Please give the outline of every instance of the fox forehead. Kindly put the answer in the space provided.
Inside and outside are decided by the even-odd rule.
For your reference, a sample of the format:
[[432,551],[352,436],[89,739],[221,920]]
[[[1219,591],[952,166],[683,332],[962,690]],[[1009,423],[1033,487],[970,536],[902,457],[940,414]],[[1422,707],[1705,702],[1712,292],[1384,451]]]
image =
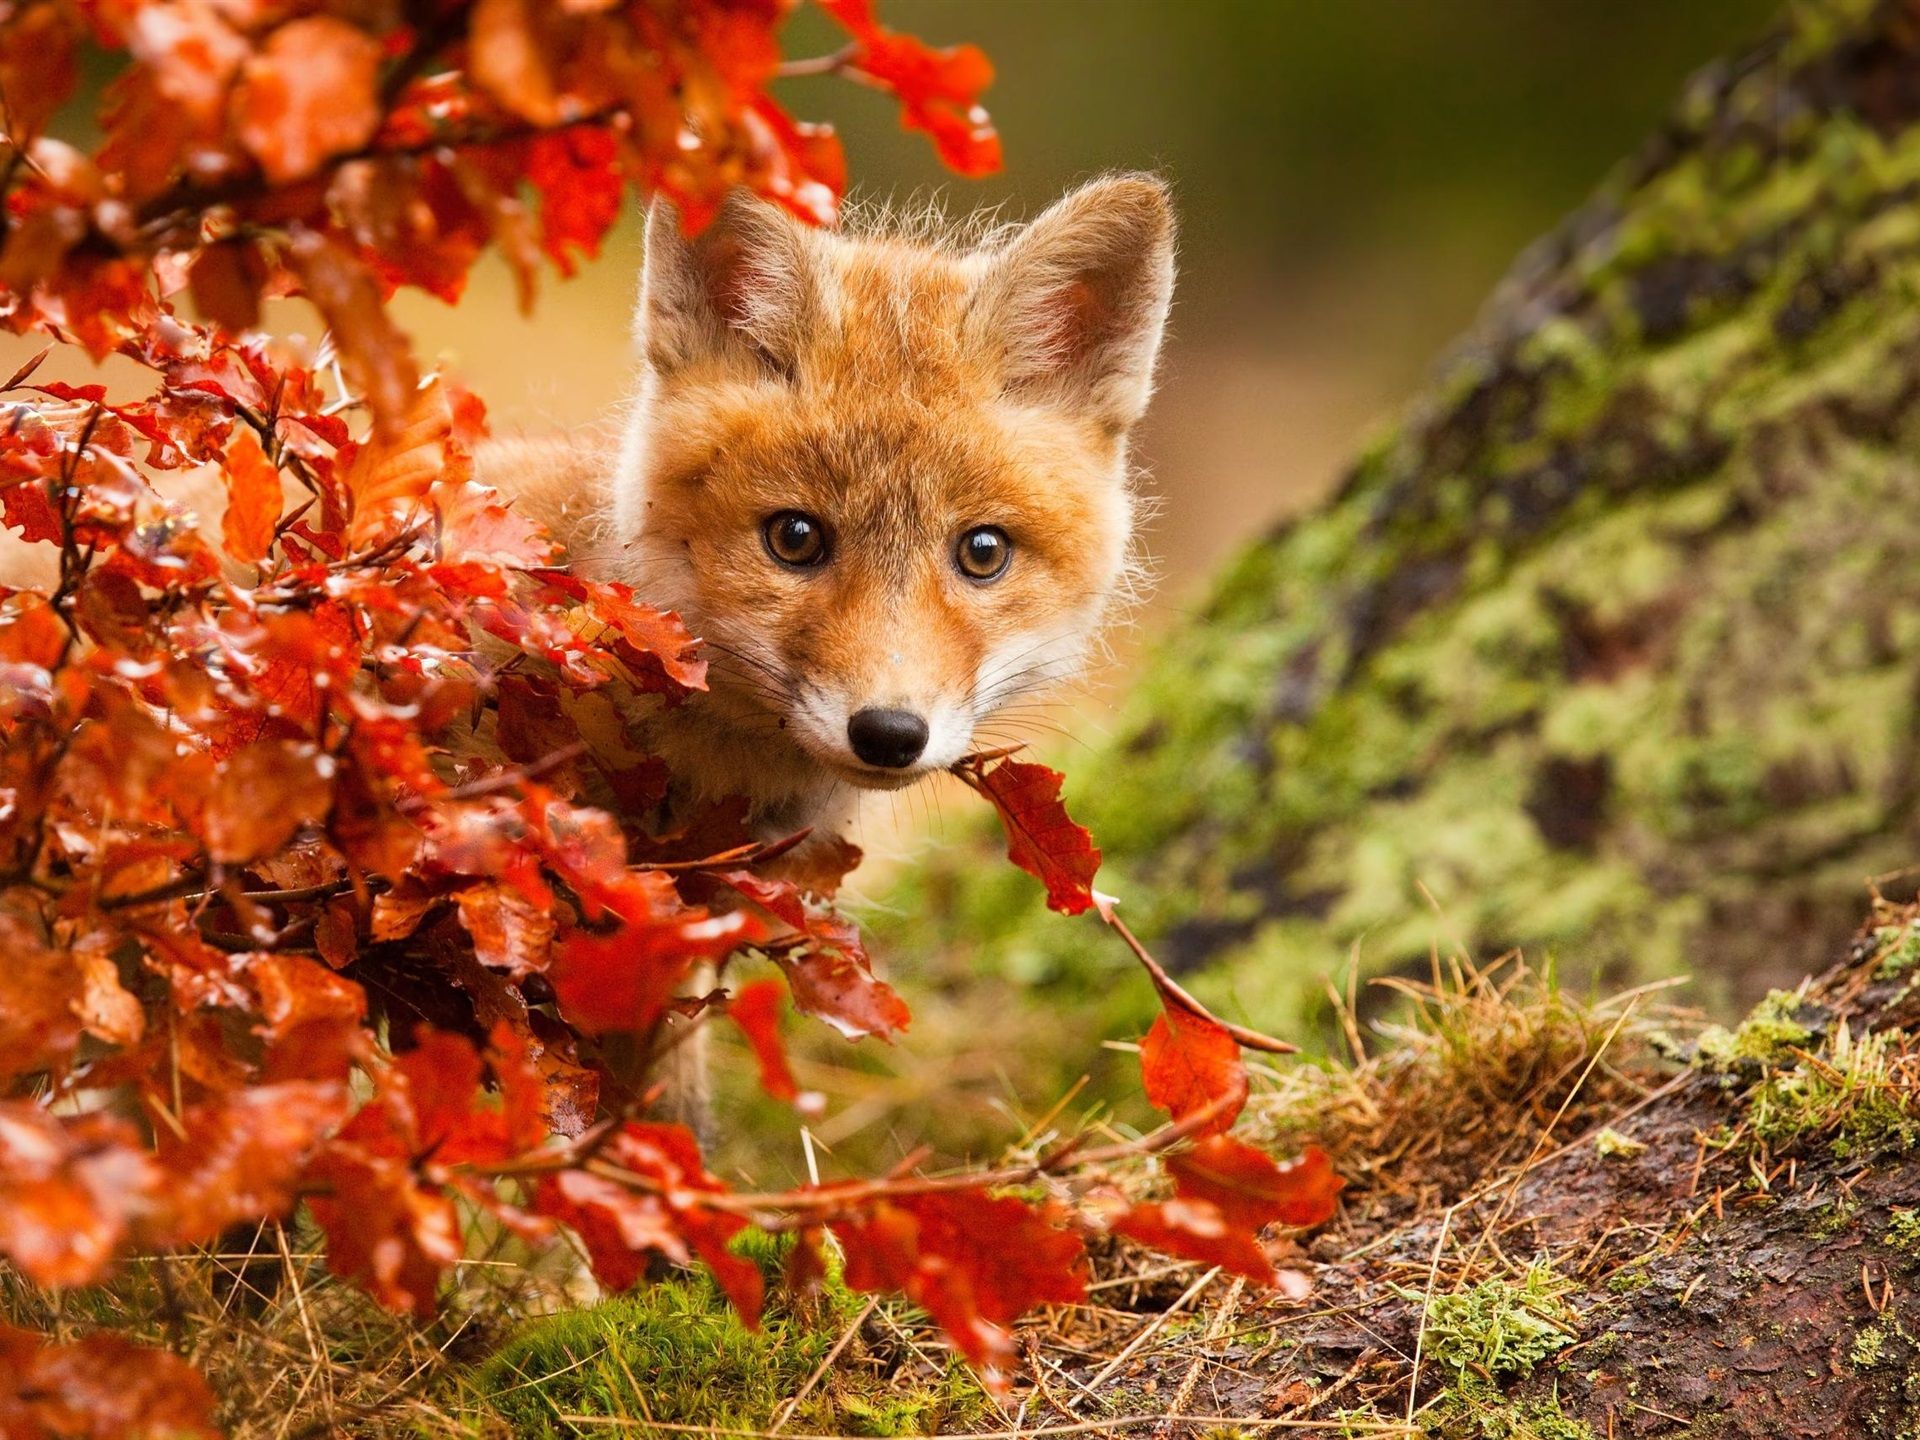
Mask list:
[[1004,395],[993,359],[963,339],[977,261],[918,248],[816,236],[812,320],[783,375],[742,381],[735,370],[684,373],[657,398],[651,526],[689,534],[719,528],[746,529],[779,510],[803,510],[827,521],[847,558],[891,560],[966,526],[998,524],[1024,548],[1078,547],[1118,562],[1130,520],[1118,440],[1107,430],[1063,411],[1017,403]]
[[1055,414],[1031,413],[992,399],[974,401],[950,396],[933,406],[902,392],[795,385],[774,404],[762,396],[683,395],[689,423],[662,427],[669,439],[656,446],[651,526],[745,525],[784,509],[804,510],[830,522],[850,544],[863,537],[896,545],[958,526],[994,524],[1029,542],[1128,521],[1124,487],[1113,475],[1118,458],[1110,440]]

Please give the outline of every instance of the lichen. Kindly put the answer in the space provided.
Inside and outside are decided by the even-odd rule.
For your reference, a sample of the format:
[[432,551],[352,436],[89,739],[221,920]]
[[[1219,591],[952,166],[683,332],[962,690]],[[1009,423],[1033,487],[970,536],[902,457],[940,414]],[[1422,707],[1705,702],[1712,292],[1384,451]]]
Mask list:
[[1594,1136],[1595,1151],[1602,1159],[1617,1160],[1629,1160],[1637,1158],[1646,1152],[1647,1145],[1610,1127],[1605,1127]]
[[1897,1208],[1891,1212],[1884,1233],[1885,1243],[1916,1259],[1920,1259],[1920,1212],[1913,1209]]
[[1912,923],[1878,927],[1874,932],[1876,947],[1876,978],[1891,979],[1899,977],[1920,963],[1920,927]]
[[1882,1360],[1889,1334],[1887,1329],[1878,1321],[1858,1330],[1849,1351],[1849,1360],[1856,1369],[1863,1370],[1873,1368]]
[[1533,1264],[1519,1281],[1491,1278],[1462,1291],[1437,1293],[1424,1301],[1422,1349],[1435,1364],[1460,1376],[1516,1377],[1530,1372],[1537,1364],[1574,1342],[1576,1317],[1563,1298],[1570,1287],[1544,1259]]

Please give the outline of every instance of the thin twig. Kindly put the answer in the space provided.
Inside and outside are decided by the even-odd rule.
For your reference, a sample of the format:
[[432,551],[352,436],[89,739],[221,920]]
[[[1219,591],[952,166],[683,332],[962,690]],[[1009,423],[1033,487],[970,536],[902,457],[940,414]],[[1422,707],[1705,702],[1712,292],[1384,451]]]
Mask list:
[[1230,1323],[1246,1286],[1245,1277],[1235,1276],[1227,1294],[1209,1324],[1202,1345],[1201,1353],[1197,1354],[1176,1392],[1165,1419],[1155,1435],[1170,1434],[1174,1425],[1184,1421],[1184,1411],[1207,1363],[1212,1358],[1207,1349],[1219,1341]]
[[879,1303],[878,1295],[870,1297],[862,1309],[849,1324],[831,1349],[818,1365],[800,1389],[786,1404],[771,1424],[770,1433],[777,1435],[784,1427],[796,1410],[822,1379]]
[[1134,935],[1108,903],[1100,907],[1101,918],[1120,935],[1149,974],[1162,997],[1185,1011],[1222,1028],[1243,1048],[1274,1054],[1289,1054],[1298,1052],[1296,1046],[1218,1017],[1176,982]]

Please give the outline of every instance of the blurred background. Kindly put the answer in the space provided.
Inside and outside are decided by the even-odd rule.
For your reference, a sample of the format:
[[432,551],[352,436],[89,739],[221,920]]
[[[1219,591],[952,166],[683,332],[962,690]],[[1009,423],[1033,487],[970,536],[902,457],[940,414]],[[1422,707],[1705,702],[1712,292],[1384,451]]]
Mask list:
[[[884,0],[883,19],[936,43],[977,42],[999,72],[987,101],[1005,140],[1007,170],[985,181],[954,180],[922,137],[901,131],[892,101],[831,78],[788,81],[785,97],[800,118],[832,120],[842,131],[857,192],[885,197],[941,191],[953,213],[996,204],[1028,217],[1077,181],[1110,168],[1154,168],[1174,180],[1183,225],[1181,274],[1161,387],[1137,452],[1165,505],[1149,541],[1163,579],[1141,631],[1151,633],[1235,543],[1325,492],[1366,426],[1401,401],[1523,245],[1558,219],[1661,122],[1686,74],[1715,55],[1741,48],[1778,12],[1773,0],[1082,0]],[[414,294],[401,298],[400,316],[426,355],[441,355],[485,398],[499,426],[529,428],[591,421],[619,399],[627,379],[627,317],[639,263],[639,225],[630,219],[598,262],[570,283],[549,283],[531,320],[517,314],[504,267],[490,261],[458,310]],[[841,37],[825,19],[804,8],[793,23],[789,55],[830,53]]]

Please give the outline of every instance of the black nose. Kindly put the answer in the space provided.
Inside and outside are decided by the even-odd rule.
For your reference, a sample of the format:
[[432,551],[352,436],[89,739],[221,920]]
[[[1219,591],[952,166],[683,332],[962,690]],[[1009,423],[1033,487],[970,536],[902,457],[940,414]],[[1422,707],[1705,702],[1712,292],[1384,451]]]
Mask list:
[[929,727],[922,717],[909,711],[892,709],[866,708],[854,714],[848,723],[848,738],[854,753],[863,761],[871,765],[888,768],[904,768],[913,764],[921,755],[929,738]]

